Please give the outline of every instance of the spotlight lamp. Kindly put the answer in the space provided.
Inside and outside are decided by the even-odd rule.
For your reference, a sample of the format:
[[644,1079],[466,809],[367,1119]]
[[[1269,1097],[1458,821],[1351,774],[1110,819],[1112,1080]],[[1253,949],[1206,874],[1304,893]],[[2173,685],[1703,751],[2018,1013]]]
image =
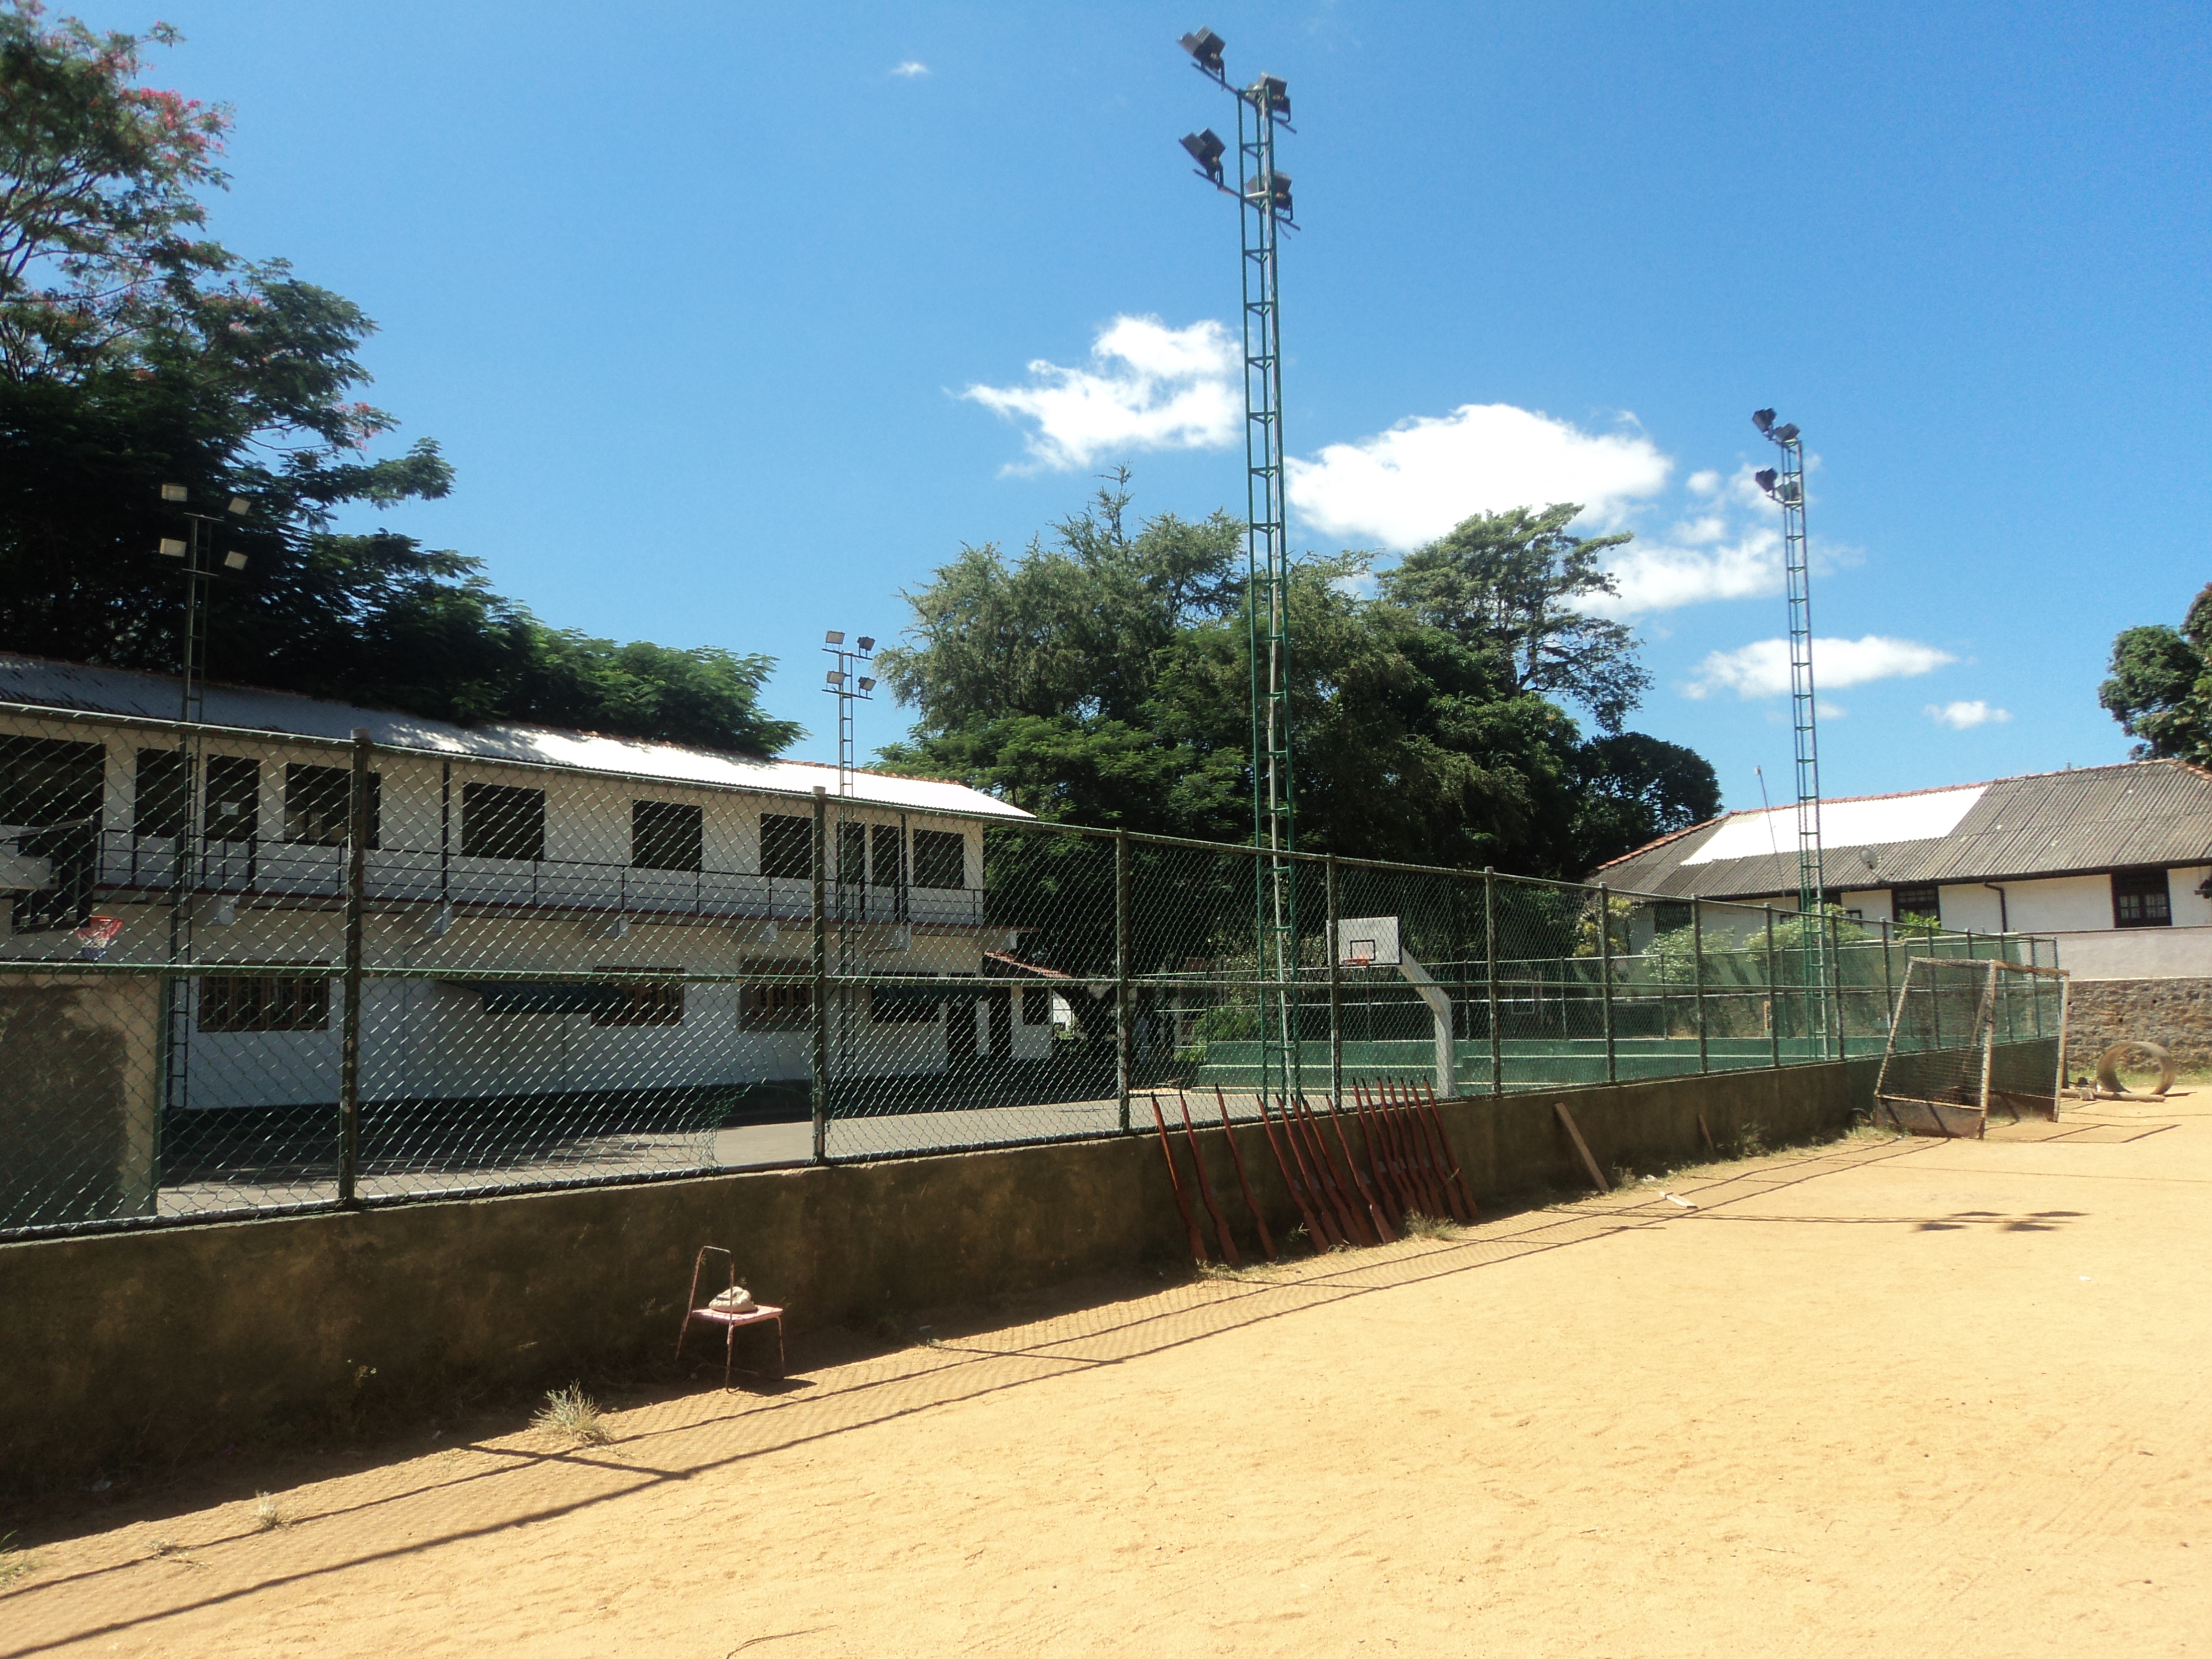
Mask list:
[[842,630],[831,629],[826,631],[824,635],[825,644],[831,647],[842,646],[845,636]]
[[1776,469],[1764,468],[1754,472],[1753,480],[1764,492],[1772,495],[1778,476]]
[[1273,112],[1287,122],[1291,118],[1291,108],[1285,82],[1275,76],[1261,76],[1258,84],[1258,89]]
[[248,562],[246,554],[235,550],[230,550],[224,556],[224,564],[226,568],[233,572],[243,571],[246,568]]
[[245,517],[250,511],[250,504],[245,497],[234,495],[229,499],[226,509],[230,514],[240,517]]
[[874,678],[860,677],[857,683],[860,692],[863,694],[872,693],[878,683]]
[[180,538],[166,537],[160,539],[158,551],[162,556],[181,558],[186,555],[187,546],[185,541]]
[[1770,434],[1776,442],[1786,445],[1796,441],[1799,436],[1800,429],[1795,423],[1776,427]]
[[1777,412],[1771,408],[1756,410],[1751,416],[1756,428],[1764,434],[1772,432]]
[[872,653],[877,641],[872,636],[861,635],[858,639],[856,643],[860,653]]
[[1279,218],[1288,221],[1295,219],[1292,201],[1291,176],[1276,171],[1262,178],[1256,176],[1246,182],[1246,198],[1255,203],[1265,201],[1270,204]]
[[833,687],[841,687],[847,678],[843,671],[835,669],[825,672],[825,683]]
[[188,500],[188,492],[184,485],[165,483],[160,486],[160,499],[165,502],[181,503]]
[[1205,176],[1218,186],[1223,183],[1223,158],[1226,147],[1224,142],[1210,127],[1198,133],[1187,135],[1179,142],[1196,162]]
[[1226,45],[1222,38],[1209,28],[1202,27],[1200,30],[1180,37],[1180,44],[1190,55],[1201,70],[1218,77],[1224,74],[1224,53]]

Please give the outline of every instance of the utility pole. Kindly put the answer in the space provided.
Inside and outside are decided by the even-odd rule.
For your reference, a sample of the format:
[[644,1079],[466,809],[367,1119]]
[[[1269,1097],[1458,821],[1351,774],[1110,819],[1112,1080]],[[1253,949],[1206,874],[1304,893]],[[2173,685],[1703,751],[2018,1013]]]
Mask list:
[[1181,140],[1204,179],[1239,202],[1248,489],[1248,606],[1254,811],[1255,933],[1261,1017],[1261,1093],[1297,1091],[1298,1065],[1293,985],[1299,967],[1295,890],[1295,820],[1290,710],[1289,556],[1286,534],[1279,292],[1279,238],[1283,228],[1296,228],[1290,178],[1276,167],[1277,131],[1293,131],[1286,84],[1264,73],[1247,87],[1233,87],[1226,76],[1222,38],[1203,27],[1180,40],[1198,70],[1233,96],[1237,104],[1238,178],[1233,186],[1224,176],[1227,144],[1209,128]]

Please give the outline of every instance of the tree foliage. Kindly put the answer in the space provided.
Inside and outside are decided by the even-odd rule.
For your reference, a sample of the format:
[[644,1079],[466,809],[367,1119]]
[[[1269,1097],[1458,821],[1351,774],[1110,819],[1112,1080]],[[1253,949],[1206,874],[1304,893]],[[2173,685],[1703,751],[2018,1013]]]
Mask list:
[[[994,545],[966,548],[906,599],[913,617],[904,643],[877,659],[887,686],[918,715],[910,738],[884,751],[887,763],[959,778],[1048,817],[1234,842],[1250,837],[1250,674],[1241,525],[1221,513],[1196,523],[1168,514],[1135,522],[1125,472],[1016,558]],[[1574,659],[1577,623],[1548,615],[1567,592],[1556,579],[1536,597],[1502,599],[1481,587],[1481,567],[1458,570],[1450,596],[1416,584],[1420,607],[1397,597],[1387,574],[1376,597],[1372,556],[1354,552],[1295,564],[1286,595],[1291,641],[1290,684],[1300,845],[1364,856],[1569,876],[1718,809],[1711,768],[1689,750],[1634,732],[1584,740],[1569,714],[1540,688],[1591,687],[1626,697],[1640,682],[1626,635],[1589,635],[1608,660],[1586,673]]]
[[2171,757],[2212,766],[2212,584],[2195,597],[2179,629],[2160,624],[2126,629],[2115,638],[2108,677],[2100,689],[2100,702],[2138,743],[2138,757]]
[[339,533],[340,510],[444,496],[453,475],[432,441],[380,458],[369,452],[397,423],[356,394],[369,380],[357,354],[374,326],[350,301],[296,277],[283,259],[246,260],[204,237],[204,192],[226,185],[219,164],[230,112],[137,84],[146,47],[175,42],[174,31],[98,33],[73,18],[50,24],[34,0],[0,2],[0,647],[75,660],[172,672],[179,659],[182,605],[176,566],[152,551],[178,525],[158,502],[161,483],[182,483],[203,511],[241,495],[252,509],[222,540],[249,559],[244,580],[218,584],[210,603],[210,668],[214,676],[459,720],[527,719],[769,753],[798,736],[795,725],[766,719],[757,701],[771,659],[712,649],[682,651],[555,630],[490,589],[477,561],[389,532]]

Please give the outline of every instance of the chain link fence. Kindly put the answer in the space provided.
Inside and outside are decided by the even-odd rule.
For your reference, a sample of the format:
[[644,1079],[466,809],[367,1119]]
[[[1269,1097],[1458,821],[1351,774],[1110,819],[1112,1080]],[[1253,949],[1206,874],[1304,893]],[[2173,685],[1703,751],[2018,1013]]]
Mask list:
[[[0,705],[0,1234],[22,1235],[1150,1131],[1152,1097],[1247,1118],[1267,1098],[1392,1083],[1468,1096],[1823,1060],[1881,1053],[1907,961],[1923,955],[2057,965],[2048,939],[1949,933],[1511,877],[1300,855],[876,803],[409,746]],[[2033,989],[2003,1017],[2022,1041],[2056,1032],[2057,1013]]]

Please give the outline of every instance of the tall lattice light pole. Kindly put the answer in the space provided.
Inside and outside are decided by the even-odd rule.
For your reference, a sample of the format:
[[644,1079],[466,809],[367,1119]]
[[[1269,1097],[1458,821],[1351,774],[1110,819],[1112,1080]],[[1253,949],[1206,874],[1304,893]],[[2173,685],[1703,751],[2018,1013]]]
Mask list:
[[855,769],[854,702],[871,699],[877,680],[859,672],[869,664],[876,641],[872,636],[860,635],[852,647],[847,647],[843,630],[826,630],[823,651],[835,658],[836,666],[826,672],[824,690],[838,699],[838,795],[848,799],[854,793],[853,775]]
[[1824,993],[1808,1000],[1808,1007],[1820,1009],[1820,1026],[1826,1026],[1827,969],[1826,922],[1809,920],[1825,915],[1826,902],[1821,836],[1813,636],[1807,549],[1802,450],[1800,429],[1795,423],[1778,423],[1773,409],[1760,409],[1752,415],[1755,426],[1778,450],[1779,466],[1757,471],[1753,479],[1783,510],[1796,775],[1799,908],[1808,921],[1801,929],[1802,961],[1807,987]]
[[1296,1016],[1289,990],[1298,969],[1294,864],[1280,856],[1296,847],[1290,708],[1289,558],[1285,518],[1279,270],[1279,233],[1295,225],[1290,178],[1276,167],[1277,131],[1293,131],[1286,84],[1264,73],[1246,87],[1233,86],[1226,77],[1222,37],[1203,27],[1180,40],[1198,70],[1235,98],[1237,114],[1237,181],[1224,178],[1228,145],[1209,128],[1181,140],[1204,179],[1239,202],[1248,487],[1248,619],[1251,690],[1254,843],[1270,855],[1255,860],[1255,934],[1259,973],[1285,989],[1262,996],[1261,1091],[1290,1093],[1297,1087]]

